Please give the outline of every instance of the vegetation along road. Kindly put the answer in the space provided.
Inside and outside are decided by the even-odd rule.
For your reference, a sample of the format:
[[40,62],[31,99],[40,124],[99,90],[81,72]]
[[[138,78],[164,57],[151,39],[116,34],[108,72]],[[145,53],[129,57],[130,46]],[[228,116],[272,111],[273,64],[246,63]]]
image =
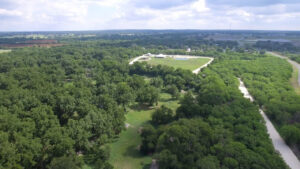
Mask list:
[[287,57],[283,56],[273,52],[268,52],[268,53],[280,58],[285,59],[291,64],[295,67],[297,68],[298,72],[298,86],[300,86],[300,64],[292,60]]
[[[299,161],[291,149],[286,144],[277,131],[269,119],[265,114],[261,108],[260,110],[259,110],[264,119],[266,123],[265,124],[270,137],[275,148],[281,155],[284,160],[291,169],[299,169],[300,167],[300,163]],[[239,80],[240,84],[239,88],[242,93],[243,93],[244,97],[250,99],[251,102],[255,101],[248,91],[243,82],[239,77]]]

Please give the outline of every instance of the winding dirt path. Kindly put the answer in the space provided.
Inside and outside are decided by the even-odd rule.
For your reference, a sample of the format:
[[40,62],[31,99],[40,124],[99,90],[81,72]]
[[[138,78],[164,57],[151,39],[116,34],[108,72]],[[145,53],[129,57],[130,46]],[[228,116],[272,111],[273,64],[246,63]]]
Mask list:
[[[266,125],[269,136],[271,138],[274,148],[279,152],[281,156],[289,167],[292,169],[300,169],[300,163],[299,161],[291,149],[286,144],[277,131],[269,119],[265,114],[262,109],[259,109],[260,114],[262,115],[266,123],[264,124]],[[251,102],[255,101],[248,91],[243,82],[240,78],[238,78],[240,83],[239,88],[239,89],[243,94],[245,98],[250,99]]]

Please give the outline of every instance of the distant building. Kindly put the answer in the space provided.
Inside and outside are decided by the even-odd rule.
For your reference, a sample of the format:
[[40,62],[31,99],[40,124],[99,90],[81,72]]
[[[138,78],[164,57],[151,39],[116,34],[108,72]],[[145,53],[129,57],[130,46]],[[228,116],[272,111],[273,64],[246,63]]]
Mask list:
[[150,53],[146,53],[148,54],[145,54],[145,56],[154,56]]
[[159,55],[155,55],[155,58],[166,58],[166,55],[160,54]]
[[185,52],[191,52],[191,48],[187,48],[187,51]]

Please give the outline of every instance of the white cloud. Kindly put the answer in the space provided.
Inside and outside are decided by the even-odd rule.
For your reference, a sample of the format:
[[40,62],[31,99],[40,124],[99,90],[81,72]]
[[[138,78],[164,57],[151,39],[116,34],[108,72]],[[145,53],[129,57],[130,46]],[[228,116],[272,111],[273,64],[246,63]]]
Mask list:
[[11,10],[1,9],[0,7],[0,15],[15,16],[21,16],[22,14],[22,12],[15,10]]
[[199,0],[195,2],[191,5],[191,9],[192,8],[199,12],[209,11],[209,8],[207,8],[205,0]]
[[[237,29],[300,29],[300,12],[300,3],[277,3],[273,5],[271,1],[259,4],[260,1],[255,1],[256,4],[245,5],[227,3],[234,1],[228,0],[218,0],[219,4],[211,5],[215,2],[208,0],[153,0],[149,1],[139,0],[12,0],[0,0],[0,31],[13,30],[71,30],[98,29],[120,29],[135,28],[142,29],[144,28],[151,29],[226,29],[230,28]],[[1,1],[5,2],[2,6]]]

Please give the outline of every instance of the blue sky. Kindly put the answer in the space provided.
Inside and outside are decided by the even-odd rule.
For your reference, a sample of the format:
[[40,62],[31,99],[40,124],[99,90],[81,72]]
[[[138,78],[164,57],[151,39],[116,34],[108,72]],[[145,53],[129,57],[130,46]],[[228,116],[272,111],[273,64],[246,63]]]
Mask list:
[[92,30],[115,29],[242,29],[265,30],[300,30],[300,0],[0,0],[0,31],[26,31],[69,30]]

